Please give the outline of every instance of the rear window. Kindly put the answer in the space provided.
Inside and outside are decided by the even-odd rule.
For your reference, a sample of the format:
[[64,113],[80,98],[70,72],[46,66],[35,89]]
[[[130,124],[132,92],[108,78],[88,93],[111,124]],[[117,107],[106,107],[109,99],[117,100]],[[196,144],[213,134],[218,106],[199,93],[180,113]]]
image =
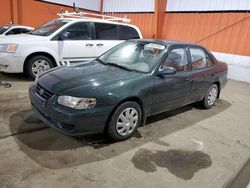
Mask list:
[[120,25],[119,34],[119,39],[122,40],[135,39],[139,39],[140,37],[137,31],[135,30],[137,29],[132,28],[132,27]]
[[97,23],[95,23],[95,29],[96,39],[99,40],[118,40],[118,38],[117,25],[113,24]]

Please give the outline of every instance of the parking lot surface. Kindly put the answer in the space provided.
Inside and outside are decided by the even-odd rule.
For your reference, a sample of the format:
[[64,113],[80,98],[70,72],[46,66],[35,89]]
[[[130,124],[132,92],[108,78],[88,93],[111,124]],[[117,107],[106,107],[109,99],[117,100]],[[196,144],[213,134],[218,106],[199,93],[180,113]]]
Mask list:
[[20,187],[24,188],[35,187],[66,187],[142,187],[220,187],[227,186],[235,177],[250,157],[250,96],[250,84],[230,80],[222,92],[221,97],[212,109],[205,110],[194,104],[148,118],[145,126],[139,128],[135,136],[126,141],[114,143],[103,135],[94,135],[75,138],[63,135],[43,124],[32,112],[27,91],[31,81],[18,74],[0,74],[0,81],[7,81],[13,83],[11,88],[0,87],[0,181],[0,187]]

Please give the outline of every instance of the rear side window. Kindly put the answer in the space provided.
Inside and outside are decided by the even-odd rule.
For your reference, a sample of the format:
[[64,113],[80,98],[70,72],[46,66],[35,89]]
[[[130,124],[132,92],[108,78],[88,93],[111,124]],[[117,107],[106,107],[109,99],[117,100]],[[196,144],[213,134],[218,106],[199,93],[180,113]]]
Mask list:
[[97,23],[95,23],[95,29],[96,39],[99,40],[118,40],[118,38],[117,25],[113,24]]
[[197,69],[206,68],[207,66],[207,57],[205,53],[202,49],[196,48],[190,48],[190,53],[191,57],[192,67],[193,70]]
[[21,34],[21,29],[19,28],[16,28],[12,29],[6,33],[6,35],[10,35]]
[[68,32],[69,34],[69,36],[67,40],[89,40],[91,38],[90,31],[90,24],[87,22],[78,22],[80,23],[76,23],[66,28],[63,32]]
[[31,29],[23,28],[21,28],[21,33],[27,33],[31,31]]
[[139,39],[140,37],[137,31],[135,30],[137,29],[132,28],[132,27],[120,25],[119,28],[120,26],[119,33],[119,39],[122,40],[135,39]]

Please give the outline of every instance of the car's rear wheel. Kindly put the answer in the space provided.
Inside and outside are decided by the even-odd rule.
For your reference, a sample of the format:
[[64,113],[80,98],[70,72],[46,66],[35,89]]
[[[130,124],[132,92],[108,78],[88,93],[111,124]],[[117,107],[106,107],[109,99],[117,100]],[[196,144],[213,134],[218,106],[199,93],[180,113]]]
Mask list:
[[41,55],[36,55],[38,56],[31,57],[28,61],[25,67],[25,72],[31,79],[35,79],[37,75],[41,74],[41,73],[50,69],[54,67],[51,59],[45,56]]
[[124,140],[132,136],[136,130],[141,121],[142,114],[140,106],[135,102],[131,101],[130,101],[123,103],[119,106],[118,107],[113,114],[108,125],[108,135],[113,139],[117,141]]
[[212,84],[214,85],[210,86],[206,93],[206,94],[202,102],[203,102],[203,104],[204,108],[209,109],[213,106],[217,98],[218,94],[218,86],[216,84]]

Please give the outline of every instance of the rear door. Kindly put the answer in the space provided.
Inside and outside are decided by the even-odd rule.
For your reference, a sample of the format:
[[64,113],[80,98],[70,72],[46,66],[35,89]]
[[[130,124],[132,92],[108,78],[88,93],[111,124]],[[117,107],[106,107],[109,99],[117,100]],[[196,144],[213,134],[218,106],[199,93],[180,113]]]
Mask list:
[[167,110],[182,106],[188,103],[188,98],[192,92],[192,81],[190,78],[192,74],[190,64],[188,60],[187,49],[184,45],[183,47],[176,47],[171,50],[161,66],[164,67],[170,67],[175,68],[177,72],[171,75],[157,76],[155,78],[155,86],[153,100],[153,104],[152,113],[156,113]]
[[192,67],[192,76],[193,84],[192,95],[190,95],[190,101],[198,101],[202,99],[204,97],[205,93],[214,81],[214,77],[213,77],[215,73],[214,64],[212,59],[207,52],[203,49],[199,47],[189,47],[189,54]]
[[95,38],[95,56],[97,57],[101,55],[113,47],[122,42],[123,41],[119,40],[118,31],[118,27],[116,24],[104,23],[98,22],[94,22],[93,25],[94,34]]

